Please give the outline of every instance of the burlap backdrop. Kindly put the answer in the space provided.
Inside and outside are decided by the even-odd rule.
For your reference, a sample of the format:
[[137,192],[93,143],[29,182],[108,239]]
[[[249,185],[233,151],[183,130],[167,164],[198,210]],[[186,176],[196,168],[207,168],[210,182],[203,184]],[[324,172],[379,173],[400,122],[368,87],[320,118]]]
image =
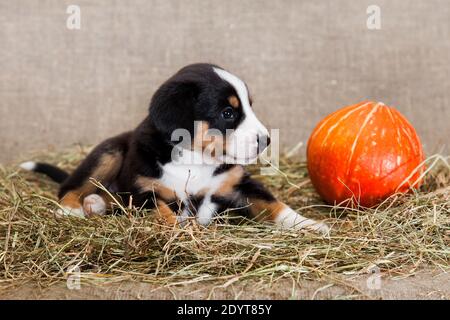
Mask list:
[[[134,127],[145,115],[150,97],[159,84],[179,68],[189,63],[203,61],[216,63],[239,75],[246,80],[254,97],[256,110],[262,120],[272,128],[280,128],[282,146],[286,149],[300,141],[304,142],[319,119],[339,107],[366,99],[375,99],[398,107],[416,127],[428,153],[439,151],[450,139],[450,0],[421,1],[401,0],[379,1],[330,0],[322,1],[224,0],[154,1],[120,1],[0,0],[0,161],[5,162],[42,148],[66,146],[75,143],[96,143],[109,136]],[[366,8],[370,3],[381,6],[382,29],[375,31],[366,28]],[[66,25],[66,8],[70,3],[81,6],[81,30],[67,30]]]

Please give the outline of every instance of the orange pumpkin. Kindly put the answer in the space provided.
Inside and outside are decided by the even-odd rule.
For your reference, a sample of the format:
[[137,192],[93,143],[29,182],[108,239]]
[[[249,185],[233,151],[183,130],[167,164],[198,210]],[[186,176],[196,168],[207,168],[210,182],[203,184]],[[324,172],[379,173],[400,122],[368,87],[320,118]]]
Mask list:
[[316,190],[327,203],[334,204],[344,203],[348,198],[353,200],[349,203],[369,207],[374,206],[384,199],[397,192],[405,192],[420,184],[419,180],[424,168],[422,164],[424,159],[422,147],[419,138],[411,124],[395,109],[380,103],[366,101],[358,104],[345,107],[329,115],[320,122],[314,130],[308,142],[307,152],[308,168],[311,180]]

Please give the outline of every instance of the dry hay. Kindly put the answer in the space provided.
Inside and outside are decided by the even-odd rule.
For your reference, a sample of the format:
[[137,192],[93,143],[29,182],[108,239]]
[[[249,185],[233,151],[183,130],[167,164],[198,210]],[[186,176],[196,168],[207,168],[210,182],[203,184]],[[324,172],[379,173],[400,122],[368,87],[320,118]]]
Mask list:
[[[406,195],[395,195],[377,208],[369,209],[352,209],[327,206],[316,195],[308,179],[305,163],[289,158],[281,159],[280,174],[273,176],[258,176],[275,194],[306,216],[326,220],[332,228],[331,236],[325,237],[311,233],[283,231],[271,225],[233,219],[220,219],[212,226],[205,228],[192,224],[182,228],[170,227],[157,220],[153,214],[132,208],[123,208],[125,214],[118,216],[96,217],[89,219],[69,218],[55,219],[53,215],[57,185],[40,175],[22,172],[12,166],[0,168],[0,287],[33,280],[45,285],[65,280],[76,265],[81,271],[82,281],[116,281],[131,279],[167,286],[183,283],[213,281],[226,286],[238,280],[253,280],[269,283],[281,278],[304,279],[322,279],[339,282],[342,275],[367,273],[374,266],[391,275],[409,275],[424,267],[439,268],[444,271],[449,270],[450,216],[450,168],[447,158],[436,155],[428,159],[428,172],[423,186],[419,191]],[[61,153],[50,154],[40,158],[70,170],[85,156],[88,149],[78,148]],[[252,168],[257,174],[259,169]]]

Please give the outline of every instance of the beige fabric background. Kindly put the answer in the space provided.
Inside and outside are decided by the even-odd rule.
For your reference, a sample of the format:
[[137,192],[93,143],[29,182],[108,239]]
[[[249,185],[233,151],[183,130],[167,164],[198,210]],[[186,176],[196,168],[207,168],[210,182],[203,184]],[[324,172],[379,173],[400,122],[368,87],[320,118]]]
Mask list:
[[[375,99],[398,107],[416,127],[429,153],[448,149],[450,134],[450,1],[446,0],[362,0],[289,1],[255,0],[116,1],[0,0],[0,162],[7,162],[39,149],[66,146],[76,143],[96,143],[109,136],[134,127],[143,117],[152,94],[160,83],[181,67],[189,63],[203,61],[216,63],[241,76],[247,82],[254,97],[256,110],[262,120],[273,128],[280,128],[282,146],[287,149],[300,141],[305,142],[317,121],[337,108],[366,99]],[[375,31],[366,29],[366,8],[370,3],[381,6],[382,29]],[[74,3],[81,7],[81,30],[66,29],[66,6]]]

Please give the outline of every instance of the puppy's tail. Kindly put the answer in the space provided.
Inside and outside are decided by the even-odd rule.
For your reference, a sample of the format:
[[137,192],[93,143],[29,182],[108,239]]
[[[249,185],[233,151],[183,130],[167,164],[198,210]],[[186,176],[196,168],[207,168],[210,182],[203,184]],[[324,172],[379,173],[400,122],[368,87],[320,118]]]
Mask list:
[[55,166],[46,163],[42,163],[30,161],[20,164],[20,168],[24,169],[24,170],[36,172],[41,173],[46,175],[56,182],[61,183],[65,181],[69,176],[69,174],[63,170]]

